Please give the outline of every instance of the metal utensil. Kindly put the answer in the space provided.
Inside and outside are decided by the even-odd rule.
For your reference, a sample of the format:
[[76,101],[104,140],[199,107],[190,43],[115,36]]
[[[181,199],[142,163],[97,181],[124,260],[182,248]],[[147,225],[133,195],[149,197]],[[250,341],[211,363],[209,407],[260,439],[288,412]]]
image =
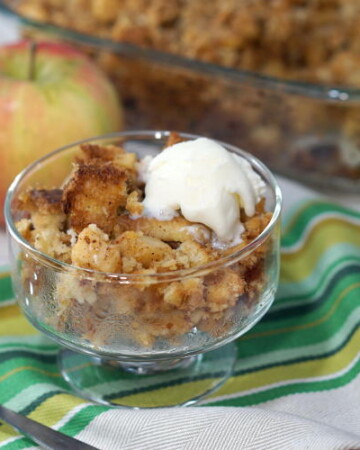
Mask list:
[[35,442],[42,446],[43,448],[53,450],[62,450],[66,449],[77,450],[99,450],[94,447],[84,443],[74,438],[68,436],[50,428],[28,418],[12,411],[5,407],[0,405],[0,419],[12,426]]

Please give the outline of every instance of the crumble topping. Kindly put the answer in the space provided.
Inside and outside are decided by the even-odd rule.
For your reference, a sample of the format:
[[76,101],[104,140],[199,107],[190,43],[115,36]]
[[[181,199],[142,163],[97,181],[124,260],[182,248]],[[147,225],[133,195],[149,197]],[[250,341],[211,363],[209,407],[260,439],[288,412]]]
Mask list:
[[[35,248],[52,257],[76,267],[98,271],[92,275],[79,272],[73,269],[57,274],[51,299],[53,312],[44,319],[60,333],[69,330],[95,346],[108,345],[117,336],[126,334],[137,345],[151,347],[160,339],[178,339],[195,328],[214,335],[219,335],[234,326],[234,317],[239,307],[250,310],[255,307],[267,279],[266,258],[271,253],[272,243],[271,236],[249,254],[239,261],[201,274],[172,281],[155,277],[160,274],[203,266],[244,247],[262,232],[271,219],[271,213],[266,212],[264,199],[257,203],[255,214],[249,218],[241,207],[240,214],[243,228],[239,229],[240,244],[230,248],[214,245],[214,232],[204,225],[190,222],[180,215],[164,221],[142,216],[142,200],[144,196],[144,184],[137,176],[137,156],[126,152],[120,147],[109,146],[101,147],[88,144],[82,146],[73,171],[62,189],[30,189],[19,196],[15,204],[16,212],[23,216],[16,224],[18,230]],[[39,292],[47,287],[43,268],[24,254],[23,259],[23,281],[25,289],[36,279]],[[136,283],[113,281],[110,274],[132,274],[138,277]],[[173,133],[168,142],[173,142],[177,137]]]

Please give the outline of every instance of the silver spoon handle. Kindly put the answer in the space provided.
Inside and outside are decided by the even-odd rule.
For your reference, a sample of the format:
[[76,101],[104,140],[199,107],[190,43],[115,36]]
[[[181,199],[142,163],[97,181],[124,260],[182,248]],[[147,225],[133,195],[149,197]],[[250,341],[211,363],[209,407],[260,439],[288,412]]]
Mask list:
[[68,436],[12,411],[5,407],[0,405],[0,419],[6,422],[46,449],[55,450],[62,450],[66,449],[77,450],[99,450],[94,447],[84,443],[74,438]]

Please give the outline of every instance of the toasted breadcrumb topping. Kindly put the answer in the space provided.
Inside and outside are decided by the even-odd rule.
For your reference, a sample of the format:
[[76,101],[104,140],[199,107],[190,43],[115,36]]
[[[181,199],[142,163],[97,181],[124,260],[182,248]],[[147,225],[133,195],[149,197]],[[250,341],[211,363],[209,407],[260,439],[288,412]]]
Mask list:
[[[254,217],[247,217],[242,209],[241,216],[245,231],[241,234],[242,244],[228,249],[213,248],[213,231],[203,225],[190,222],[180,215],[171,220],[163,221],[142,216],[142,200],[144,196],[144,184],[137,176],[137,156],[126,152],[120,147],[86,145],[81,146],[81,153],[76,159],[74,170],[63,187],[55,189],[31,189],[21,194],[14,204],[21,217],[16,224],[18,230],[29,243],[47,255],[77,267],[97,271],[93,280],[74,271],[60,273],[57,278],[54,297],[57,302],[57,315],[51,318],[52,324],[61,330],[70,328],[98,345],[111,339],[98,319],[110,315],[120,322],[127,316],[132,338],[141,345],[151,346],[157,338],[179,336],[197,326],[206,331],[214,330],[214,324],[218,333],[230,326],[229,314],[242,298],[245,303],[254,301],[266,280],[265,259],[270,243],[266,241],[239,262],[201,276],[196,276],[177,281],[152,283],[145,276],[203,266],[245,246],[262,232],[271,219],[271,213],[265,211],[264,199],[258,203]],[[41,278],[38,267],[24,255],[24,285],[36,278],[40,290]],[[106,276],[110,273],[137,274],[142,279],[135,285],[111,283]],[[167,144],[178,142],[178,135],[172,134]]]

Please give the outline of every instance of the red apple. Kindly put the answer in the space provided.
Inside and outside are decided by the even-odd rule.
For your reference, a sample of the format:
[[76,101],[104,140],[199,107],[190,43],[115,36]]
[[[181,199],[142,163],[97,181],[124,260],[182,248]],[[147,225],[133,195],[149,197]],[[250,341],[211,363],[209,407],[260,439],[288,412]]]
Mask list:
[[[7,188],[17,173],[30,163],[48,152],[77,140],[119,130],[122,126],[122,110],[116,92],[103,72],[87,57],[65,44],[44,42],[32,45],[26,41],[14,44],[0,47],[0,165],[1,169],[0,184],[0,203],[1,211]],[[3,223],[3,217],[1,212],[0,222]]]

